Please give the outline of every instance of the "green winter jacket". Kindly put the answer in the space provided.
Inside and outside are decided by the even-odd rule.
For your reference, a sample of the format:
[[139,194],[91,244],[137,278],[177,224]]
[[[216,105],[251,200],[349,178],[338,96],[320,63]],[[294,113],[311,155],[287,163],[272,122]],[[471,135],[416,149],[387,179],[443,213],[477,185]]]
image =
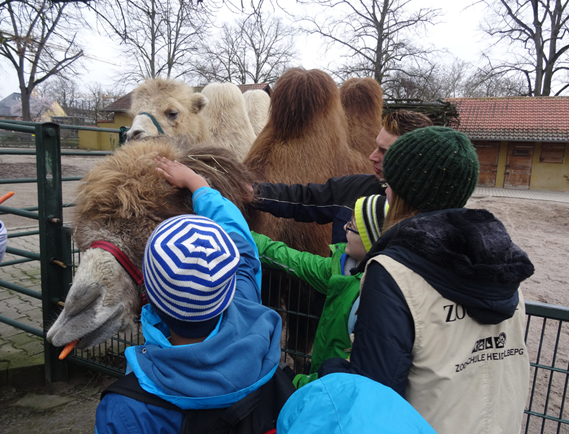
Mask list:
[[281,270],[298,277],[326,296],[324,307],[317,329],[313,348],[310,375],[295,377],[295,386],[300,387],[317,379],[317,371],[325,360],[335,357],[340,357],[346,359],[350,356],[351,342],[348,332],[348,318],[353,304],[359,296],[361,273],[354,275],[343,275],[343,259],[346,243],[331,244],[332,256],[326,258],[306,252],[301,252],[291,248],[279,241],[274,241],[263,235],[252,232],[253,238],[258,247],[261,263],[270,267]]

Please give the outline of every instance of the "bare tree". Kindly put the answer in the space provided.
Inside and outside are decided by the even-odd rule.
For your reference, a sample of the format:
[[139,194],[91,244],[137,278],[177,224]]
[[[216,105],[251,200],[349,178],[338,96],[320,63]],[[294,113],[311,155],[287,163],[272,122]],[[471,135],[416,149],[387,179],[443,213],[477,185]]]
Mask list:
[[164,76],[178,78],[186,69],[187,65],[207,31],[209,24],[209,16],[216,5],[211,2],[184,0],[104,0],[91,4],[110,37],[119,40],[124,47],[124,59],[128,73],[120,77],[125,82],[138,82],[142,79]]
[[433,101],[444,98],[445,89],[444,88],[444,78],[440,69],[435,64],[428,64],[426,65],[406,68],[405,73],[401,71],[396,71],[391,74],[390,78],[384,85],[383,92],[391,99],[411,99],[427,101]]
[[195,67],[187,75],[203,83],[215,81],[230,82],[237,84],[258,83],[264,82],[273,83],[286,69],[290,68],[297,56],[294,39],[295,29],[287,25],[279,18],[253,14],[230,25],[223,25],[219,38],[211,38],[203,44],[201,53]]
[[77,32],[77,24],[80,20],[78,5],[66,3],[54,3],[48,0],[7,1],[0,11],[0,55],[8,60],[17,73],[22,102],[22,118],[30,121],[30,96],[35,87],[51,77],[64,71],[69,72],[84,54],[76,42]]
[[491,69],[483,68],[479,68],[468,75],[461,84],[461,96],[466,97],[495,97],[518,96],[523,96],[527,95],[527,88],[525,83],[519,76],[515,75],[511,76],[505,72],[498,72]]
[[[39,97],[35,97],[31,96],[29,102],[30,119],[29,120],[35,122],[39,122],[44,114],[50,110],[55,100],[47,96]],[[18,117],[22,117],[22,102],[13,107],[12,114]]]
[[104,108],[124,94],[123,91],[116,89],[105,89],[100,83],[91,83],[87,86],[88,92],[83,95],[83,99],[90,114],[93,117],[95,121],[108,119],[107,118],[113,114],[101,111]]
[[569,87],[569,83],[564,80],[555,81],[560,72],[569,70],[569,12],[568,8],[569,0],[482,0],[488,7],[491,12],[483,25],[483,30],[489,35],[506,45],[508,49],[508,59],[496,61],[487,55],[488,67],[498,74],[506,72],[521,75],[526,83],[526,94],[530,96],[540,96],[559,95]]
[[76,107],[77,101],[79,98],[79,93],[76,82],[69,78],[61,76],[56,76],[51,79],[42,83],[36,87],[35,91],[38,97],[48,97],[58,102],[65,111],[69,114],[69,109]]
[[433,101],[456,97],[484,97],[519,96],[525,93],[524,83],[504,73],[500,73],[482,68],[476,68],[471,64],[459,59],[455,59],[451,64],[427,65],[423,67],[409,68],[404,75],[398,71],[394,73],[392,79],[383,90],[393,99],[416,99],[426,101]]
[[322,36],[327,42],[327,48],[334,46],[343,49],[339,66],[333,67],[333,71],[343,80],[353,76],[371,76],[383,85],[390,80],[395,73],[406,74],[409,66],[419,61],[429,62],[428,54],[435,51],[418,45],[411,39],[428,25],[435,23],[441,11],[422,7],[415,11],[410,10],[411,0],[315,0],[304,2],[319,5],[331,14],[313,14],[303,19],[308,33]]

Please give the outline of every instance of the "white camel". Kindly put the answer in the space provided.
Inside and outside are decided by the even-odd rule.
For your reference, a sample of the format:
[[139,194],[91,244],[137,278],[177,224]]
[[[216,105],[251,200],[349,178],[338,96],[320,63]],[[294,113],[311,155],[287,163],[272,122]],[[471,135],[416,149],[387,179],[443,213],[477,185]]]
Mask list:
[[239,161],[243,161],[254,141],[256,136],[248,116],[244,97],[242,93],[236,85],[229,83],[211,83],[204,87],[201,93],[209,100],[209,104],[203,109],[203,115],[207,122],[211,138],[211,142],[216,146],[225,147],[231,150],[237,154]]
[[169,79],[156,79],[146,81],[133,91],[131,106],[129,113],[134,118],[132,126],[127,134],[128,140],[135,140],[162,135],[173,137],[186,136],[188,144],[195,145],[205,143],[229,149],[235,152],[239,161],[243,160],[256,137],[247,114],[244,97],[239,89],[231,83],[213,83],[206,86],[201,93],[194,93],[193,88],[180,81]]
[[269,118],[270,100],[270,96],[264,91],[259,89],[246,91],[243,95],[245,102],[248,116],[256,136],[261,132],[267,123]]

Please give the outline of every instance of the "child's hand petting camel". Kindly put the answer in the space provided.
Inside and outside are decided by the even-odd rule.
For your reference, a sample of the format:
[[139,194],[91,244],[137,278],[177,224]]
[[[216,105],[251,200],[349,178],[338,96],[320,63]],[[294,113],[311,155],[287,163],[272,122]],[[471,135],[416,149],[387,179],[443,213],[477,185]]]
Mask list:
[[175,160],[173,161],[161,156],[156,156],[155,161],[157,166],[156,170],[162,174],[168,183],[179,188],[186,188],[193,193],[201,187],[209,187],[209,185],[205,179],[190,168],[182,164]]

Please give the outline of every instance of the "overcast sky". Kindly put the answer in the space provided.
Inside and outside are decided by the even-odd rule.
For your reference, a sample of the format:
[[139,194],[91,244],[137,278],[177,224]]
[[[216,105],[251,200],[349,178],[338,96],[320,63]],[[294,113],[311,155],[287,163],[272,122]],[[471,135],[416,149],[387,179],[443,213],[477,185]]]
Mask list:
[[[479,60],[480,52],[485,45],[478,29],[483,10],[480,6],[467,8],[474,0],[416,0],[411,2],[411,6],[433,7],[442,9],[444,14],[440,19],[441,23],[427,28],[426,42],[432,43],[436,48],[446,49],[453,55],[463,60],[475,63]],[[77,77],[76,81],[80,84],[99,82],[105,87],[113,85],[115,71],[120,71],[121,66],[119,62],[121,55],[115,44],[106,37],[95,35],[84,35],[84,49],[86,56],[84,63],[87,72]],[[315,68],[325,68],[331,55],[326,53],[321,49],[320,40],[316,37],[307,38],[300,35],[296,45],[301,55],[302,66],[308,69]],[[14,92],[19,92],[18,83],[15,72],[8,63],[1,59],[0,64],[0,99]],[[280,0],[280,4],[288,8],[290,4],[297,8],[294,0]],[[220,16],[220,21],[227,18],[227,14]]]

